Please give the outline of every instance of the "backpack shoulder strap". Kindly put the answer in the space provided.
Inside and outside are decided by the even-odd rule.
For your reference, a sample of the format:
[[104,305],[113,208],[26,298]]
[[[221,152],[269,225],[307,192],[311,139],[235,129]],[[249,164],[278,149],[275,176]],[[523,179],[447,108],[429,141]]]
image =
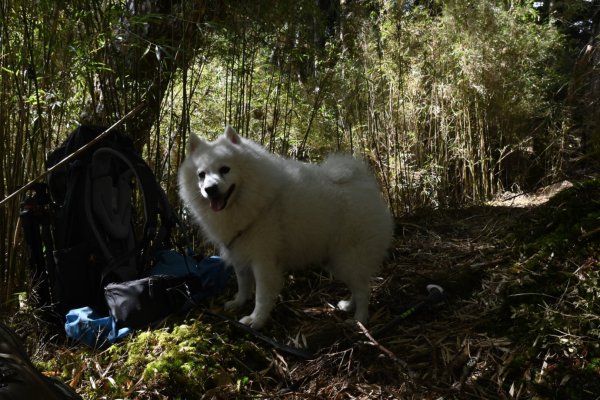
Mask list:
[[153,172],[142,158],[136,154],[131,152],[124,152],[108,147],[104,147],[97,150],[94,154],[94,158],[107,157],[111,156],[119,159],[132,171],[140,187],[144,209],[144,219],[143,236],[139,243],[139,249],[142,250],[141,259],[141,265],[144,266],[149,262],[155,252],[164,242],[169,236],[171,230],[175,224],[176,219],[175,215],[167,201],[166,195],[161,187],[156,181]]

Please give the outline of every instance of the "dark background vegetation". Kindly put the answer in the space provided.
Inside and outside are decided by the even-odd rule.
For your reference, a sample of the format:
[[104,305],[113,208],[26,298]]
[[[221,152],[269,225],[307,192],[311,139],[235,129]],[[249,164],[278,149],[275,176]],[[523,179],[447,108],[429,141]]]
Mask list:
[[[600,46],[600,0],[284,0],[278,1],[8,0],[0,2],[0,191],[4,198],[43,172],[45,155],[80,123],[112,124],[143,102],[145,107],[122,125],[155,172],[174,206],[178,207],[175,176],[190,131],[213,138],[228,124],[277,153],[308,161],[317,161],[330,151],[347,151],[366,157],[380,180],[385,197],[397,218],[405,218],[423,210],[449,210],[480,205],[507,192],[522,193],[566,179],[582,180],[593,176],[600,148]],[[26,254],[18,224],[19,204],[18,198],[0,208],[0,299],[3,310],[15,310],[16,294],[27,290]],[[593,209],[586,214],[592,233],[598,217]],[[513,320],[527,312],[516,306]]]

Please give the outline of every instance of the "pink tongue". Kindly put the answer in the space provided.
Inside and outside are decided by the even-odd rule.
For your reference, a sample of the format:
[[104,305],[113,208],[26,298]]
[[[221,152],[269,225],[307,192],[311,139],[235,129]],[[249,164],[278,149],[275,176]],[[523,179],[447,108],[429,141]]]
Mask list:
[[211,199],[210,200],[210,206],[212,210],[216,212],[220,211],[224,208],[225,204],[225,196],[219,196],[219,197]]

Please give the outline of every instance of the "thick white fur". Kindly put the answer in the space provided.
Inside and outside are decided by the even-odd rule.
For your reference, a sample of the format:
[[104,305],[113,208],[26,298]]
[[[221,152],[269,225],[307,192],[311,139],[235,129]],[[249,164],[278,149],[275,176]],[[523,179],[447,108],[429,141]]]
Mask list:
[[[308,164],[275,156],[256,143],[241,137],[230,127],[226,127],[224,135],[212,142],[206,142],[194,135],[190,137],[185,161],[181,165],[178,178],[180,196],[209,240],[218,246],[222,257],[235,267],[238,291],[233,300],[225,304],[226,309],[237,308],[250,299],[256,283],[255,307],[252,314],[241,318],[241,322],[258,329],[265,324],[283,286],[284,270],[316,265],[327,265],[334,275],[348,286],[351,292],[350,300],[340,301],[337,306],[346,311],[355,310],[354,318],[363,323],[367,321],[370,292],[369,279],[377,270],[384,258],[392,237],[393,226],[392,219],[375,180],[369,173],[364,163],[350,156],[333,155],[320,164]],[[216,186],[221,193],[226,193],[235,185],[225,207],[217,212],[210,208],[206,186]],[[198,178],[202,171],[204,179]]]

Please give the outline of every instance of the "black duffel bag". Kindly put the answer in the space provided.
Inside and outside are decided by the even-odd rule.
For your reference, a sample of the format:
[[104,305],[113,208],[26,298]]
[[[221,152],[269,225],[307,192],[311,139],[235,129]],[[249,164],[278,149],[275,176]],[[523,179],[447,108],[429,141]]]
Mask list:
[[159,323],[170,315],[180,313],[192,308],[195,303],[194,294],[201,292],[203,284],[197,276],[191,275],[183,276],[153,275],[142,279],[118,283],[111,283],[105,287],[105,297],[110,313],[118,327],[143,328]]

